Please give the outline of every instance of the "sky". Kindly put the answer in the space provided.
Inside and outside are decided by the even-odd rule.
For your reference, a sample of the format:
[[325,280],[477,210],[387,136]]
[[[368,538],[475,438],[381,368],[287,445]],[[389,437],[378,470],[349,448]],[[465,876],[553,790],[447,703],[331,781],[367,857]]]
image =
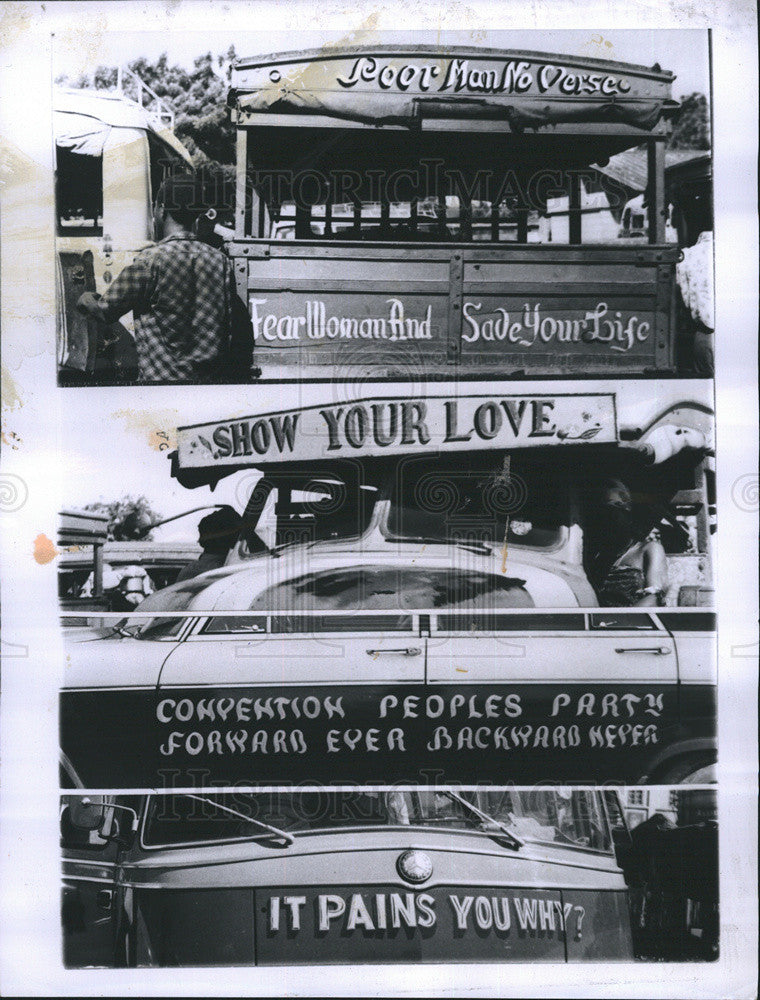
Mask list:
[[527,49],[634,63],[650,66],[657,62],[662,68],[675,73],[674,96],[678,98],[696,91],[707,94],[709,89],[708,62],[708,34],[705,30],[661,29],[656,30],[612,29],[602,33],[585,30],[413,31],[352,32],[348,34],[324,31],[241,32],[232,30],[180,31],[106,32],[99,36],[96,53],[82,34],[60,33],[54,47],[54,77],[64,73],[73,78],[100,65],[118,65],[142,56],[153,60],[166,51],[170,62],[190,68],[194,58],[209,51],[216,55],[226,52],[232,44],[240,57],[320,47],[327,43],[357,44],[370,42],[390,44],[418,41],[422,44],[457,44],[481,47]]

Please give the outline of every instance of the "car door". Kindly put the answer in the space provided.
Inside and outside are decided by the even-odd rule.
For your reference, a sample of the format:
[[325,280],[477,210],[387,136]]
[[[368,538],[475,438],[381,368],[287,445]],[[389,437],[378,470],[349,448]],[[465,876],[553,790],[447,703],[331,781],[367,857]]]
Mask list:
[[649,612],[616,614],[552,613],[489,614],[440,614],[434,617],[427,657],[427,682],[432,690],[441,690],[446,705],[463,698],[455,716],[450,707],[433,747],[445,750],[446,779],[461,780],[476,767],[478,778],[496,781],[557,781],[635,780],[646,771],[645,765],[678,717],[677,667],[673,639]]
[[92,788],[129,788],[151,786],[161,781],[157,763],[150,760],[155,714],[155,695],[163,663],[193,626],[195,619],[183,614],[164,616],[142,616],[138,613],[130,617],[128,627],[122,627],[123,619],[104,619],[110,623],[108,629],[69,629],[65,636],[65,663],[59,701],[59,740],[75,785]]
[[393,769],[395,757],[406,754],[397,744],[403,743],[383,707],[402,690],[423,689],[425,650],[417,614],[347,612],[343,613],[263,615],[219,613],[202,619],[193,634],[168,656],[160,676],[156,708],[156,739],[166,763],[183,770],[202,767],[228,781],[298,781],[373,780],[384,763]]
[[[113,966],[115,940],[113,914],[113,906],[119,848],[116,843],[103,837],[95,830],[77,829],[70,821],[71,810],[76,808],[81,796],[65,795],[60,798],[59,810],[62,856],[62,939],[64,965],[68,968]],[[88,796],[89,801],[96,804],[111,799],[104,796]]]
[[672,753],[658,762],[663,766],[652,779],[660,781],[664,775],[669,780],[680,780],[688,775],[690,780],[713,781],[717,747],[716,723],[717,715],[717,648],[716,615],[711,612],[679,609],[658,609],[657,619],[673,638],[678,666],[679,694],[679,760]]

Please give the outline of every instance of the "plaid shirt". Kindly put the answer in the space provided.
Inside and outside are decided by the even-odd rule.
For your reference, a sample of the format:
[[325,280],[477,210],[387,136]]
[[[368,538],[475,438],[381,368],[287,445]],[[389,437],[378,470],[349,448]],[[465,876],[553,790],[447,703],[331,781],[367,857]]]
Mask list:
[[184,232],[168,236],[157,244],[143,250],[116,278],[99,301],[103,320],[111,323],[132,309],[134,315],[139,378],[140,383],[214,381],[230,362],[231,298],[235,293],[233,267],[224,253],[198,240],[192,234]]

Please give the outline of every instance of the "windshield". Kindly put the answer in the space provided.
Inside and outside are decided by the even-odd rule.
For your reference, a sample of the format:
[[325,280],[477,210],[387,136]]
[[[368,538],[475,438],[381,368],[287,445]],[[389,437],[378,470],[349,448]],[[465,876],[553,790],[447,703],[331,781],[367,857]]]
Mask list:
[[399,461],[336,464],[328,474],[306,478],[295,473],[270,474],[258,481],[247,506],[246,519],[255,526],[255,534],[271,549],[287,544],[337,538],[357,537],[367,529],[379,500],[390,499],[384,532],[392,538],[428,541],[505,544],[540,549],[552,548],[561,542],[563,527],[570,523],[570,487],[578,460],[554,453],[546,455],[468,453],[430,458],[405,457]]
[[182,617],[159,617],[149,618],[133,616],[119,620],[112,629],[122,635],[127,634],[133,638],[148,640],[155,640],[165,638],[175,638],[179,633],[186,618]]
[[561,481],[556,460],[551,464],[526,457],[466,455],[466,460],[459,464],[426,458],[406,460],[399,468],[390,508],[388,531],[391,536],[422,540],[495,543],[501,546],[506,540],[509,544],[544,549],[557,545],[561,538],[561,527],[568,524],[567,480]]
[[[481,832],[499,836],[494,824],[502,824],[521,841],[612,853],[608,824],[597,792],[555,788],[530,791],[500,790],[462,793],[456,796],[443,791],[334,791],[294,792],[286,790],[263,793],[232,793],[211,797],[162,796],[150,798],[142,834],[145,847],[167,847],[206,842],[267,838],[273,835],[255,824],[263,823],[298,836],[314,831],[403,826]],[[493,825],[479,815],[466,802],[495,821]]]

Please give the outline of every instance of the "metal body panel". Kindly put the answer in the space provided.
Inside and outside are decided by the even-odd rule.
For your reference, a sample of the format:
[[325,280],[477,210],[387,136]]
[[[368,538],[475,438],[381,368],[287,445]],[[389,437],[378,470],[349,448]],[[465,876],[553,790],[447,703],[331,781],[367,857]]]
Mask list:
[[[684,649],[655,616],[639,612],[632,628],[620,623],[625,615],[543,615],[558,621],[532,630],[523,613],[520,626],[456,633],[427,613],[386,629],[352,630],[350,614],[341,629],[316,625],[313,633],[275,634],[277,615],[260,617],[252,635],[230,617],[238,632],[209,636],[192,623],[181,641],[120,640],[70,644],[76,681],[61,696],[62,747],[83,782],[91,787],[157,785],[170,773],[175,788],[191,785],[198,766],[207,769],[216,781],[264,784],[299,781],[372,783],[380,772],[387,782],[418,782],[434,775],[440,782],[562,782],[637,781],[668,764],[715,752],[715,684],[714,635],[687,638]],[[141,687],[104,674],[107,659],[124,663],[141,652],[145,668]],[[590,631],[586,619],[603,622]],[[108,759],[108,783],[101,771]]]

